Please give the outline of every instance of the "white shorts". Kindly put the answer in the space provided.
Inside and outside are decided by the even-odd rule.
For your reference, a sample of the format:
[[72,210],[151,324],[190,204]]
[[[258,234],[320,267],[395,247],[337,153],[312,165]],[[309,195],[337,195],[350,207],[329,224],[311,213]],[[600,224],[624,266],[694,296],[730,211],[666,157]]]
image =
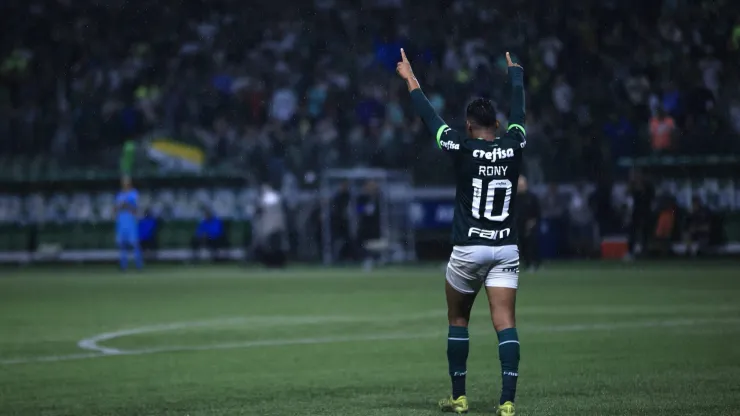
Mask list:
[[446,271],[446,278],[452,287],[459,292],[468,294],[477,293],[483,283],[488,287],[518,288],[519,251],[517,244],[497,247],[483,246],[454,246]]

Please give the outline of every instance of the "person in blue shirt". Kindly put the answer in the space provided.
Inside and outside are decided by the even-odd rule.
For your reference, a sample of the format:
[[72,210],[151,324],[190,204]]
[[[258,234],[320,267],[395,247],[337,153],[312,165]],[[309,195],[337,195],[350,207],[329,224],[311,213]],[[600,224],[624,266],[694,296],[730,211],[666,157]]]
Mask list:
[[121,182],[122,188],[116,198],[116,242],[120,250],[120,266],[121,270],[126,270],[128,266],[129,249],[133,251],[136,267],[141,270],[143,266],[143,261],[139,243],[137,214],[138,200],[138,193],[133,187],[131,181],[128,177],[124,177]]
[[143,216],[139,220],[138,231],[139,229],[139,243],[145,257],[148,259],[156,257],[156,252],[158,249],[158,219],[152,214],[151,210],[146,209]]
[[204,215],[196,229],[195,235],[191,244],[193,252],[192,257],[193,261],[197,260],[198,256],[198,252],[201,248],[205,247],[209,249],[214,260],[219,260],[219,251],[227,246],[225,229],[223,221],[219,218],[209,209],[204,209]]

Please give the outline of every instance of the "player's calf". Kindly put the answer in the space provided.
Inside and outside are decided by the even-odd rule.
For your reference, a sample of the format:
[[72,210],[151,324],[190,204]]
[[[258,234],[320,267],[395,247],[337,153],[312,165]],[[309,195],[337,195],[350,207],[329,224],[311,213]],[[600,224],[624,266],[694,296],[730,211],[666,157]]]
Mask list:
[[451,402],[454,403],[458,399],[466,395],[466,390],[467,360],[469,353],[469,340],[468,325],[473,304],[475,297],[475,292],[471,293],[465,293],[455,290],[447,280],[445,288],[448,308],[448,331],[447,350],[448,366],[452,389]]
[[134,241],[119,240],[118,244],[119,248],[119,266],[122,271],[128,270],[129,250],[133,253],[135,265],[137,269],[141,270],[143,267],[143,258],[140,246],[139,246],[138,242]]
[[503,405],[508,402],[514,402],[518,377],[518,367],[520,359],[520,346],[517,331],[515,325],[515,309],[516,289],[509,287],[487,287],[487,291],[491,312],[492,321],[499,340],[499,356],[501,364],[502,378],[502,388],[500,400],[500,404]]

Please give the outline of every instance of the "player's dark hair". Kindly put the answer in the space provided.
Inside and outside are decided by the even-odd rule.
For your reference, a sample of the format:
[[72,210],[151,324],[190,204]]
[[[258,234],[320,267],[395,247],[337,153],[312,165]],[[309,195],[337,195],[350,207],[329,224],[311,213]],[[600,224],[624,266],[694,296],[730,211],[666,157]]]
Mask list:
[[492,101],[484,98],[476,98],[468,104],[466,111],[467,120],[476,127],[485,128],[496,128],[498,124],[496,117],[496,110]]

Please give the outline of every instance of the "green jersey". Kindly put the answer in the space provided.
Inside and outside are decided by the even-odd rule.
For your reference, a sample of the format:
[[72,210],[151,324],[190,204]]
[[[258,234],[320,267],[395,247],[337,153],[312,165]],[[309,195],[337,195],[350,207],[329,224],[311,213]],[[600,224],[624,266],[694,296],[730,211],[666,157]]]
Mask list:
[[509,76],[512,86],[512,100],[507,133],[493,141],[471,138],[450,128],[436,113],[420,89],[416,89],[411,93],[414,106],[421,116],[426,126],[436,137],[438,147],[453,159],[456,186],[455,205],[451,240],[452,244],[459,246],[479,245],[492,246],[517,245],[516,217],[517,187],[523,152],[526,145],[526,135],[524,127],[524,104],[523,71],[520,67],[509,67]]

